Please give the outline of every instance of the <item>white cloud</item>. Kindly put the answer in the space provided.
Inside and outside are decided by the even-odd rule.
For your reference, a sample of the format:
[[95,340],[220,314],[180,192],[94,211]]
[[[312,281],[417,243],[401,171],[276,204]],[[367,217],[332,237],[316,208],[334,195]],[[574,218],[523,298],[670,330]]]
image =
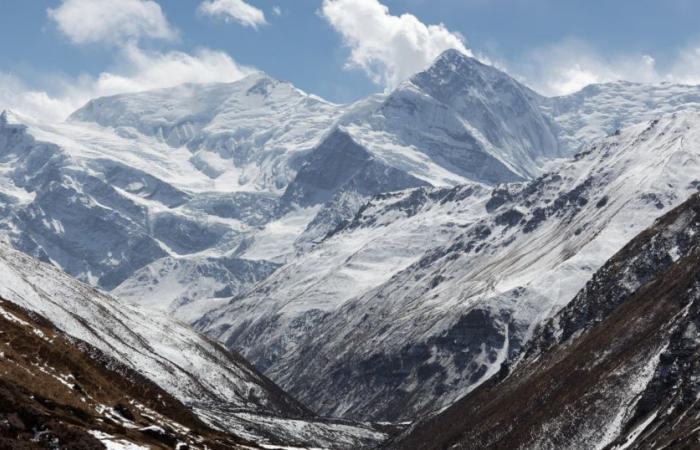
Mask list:
[[48,15],[56,24],[61,32],[76,44],[102,43],[119,44],[129,41],[145,38],[172,40],[177,38],[177,31],[170,25],[158,3],[152,0],[65,0],[56,8],[47,10]]
[[27,115],[40,120],[51,121],[61,120],[71,113],[72,109],[64,101],[52,97],[43,91],[31,89],[27,86],[17,77],[12,74],[0,72],[0,112],[7,109]]
[[[472,57],[472,51],[466,47],[462,35],[448,30],[443,24],[427,25],[411,14],[391,15],[388,8],[377,0],[323,0],[320,13],[342,37],[344,44],[351,50],[345,67],[363,70],[376,83],[392,88],[415,73],[425,68],[443,51],[449,48],[455,48]],[[493,60],[479,53],[478,58],[508,72],[532,88],[545,95],[562,95],[577,91],[589,84],[622,80],[647,83],[667,82],[690,84],[700,84],[700,45],[689,46],[671,57],[672,62],[661,69],[653,56],[646,54],[621,54],[605,56],[582,40],[570,38],[554,44],[533,50],[518,60],[512,61]]]
[[688,47],[680,51],[676,59],[670,69],[671,76],[667,80],[678,83],[689,84],[700,84],[700,45]]
[[122,92],[129,92],[159,88],[170,87],[189,82],[196,83],[227,82],[238,80],[254,71],[252,69],[239,66],[227,53],[205,49],[200,49],[191,54],[178,51],[173,51],[165,53],[153,52],[147,52],[134,45],[128,45],[123,49],[120,63],[116,71],[101,73],[94,82],[94,89],[98,95],[105,95]]
[[448,30],[444,25],[426,25],[413,15],[405,14],[399,16],[391,15],[387,7],[376,0],[324,0],[321,8],[320,13],[343,38],[344,43],[352,50],[347,62],[347,68],[357,68],[365,71],[374,82],[392,88],[415,73],[426,68],[442,51],[453,48],[471,56],[471,51],[466,48],[463,37],[459,34]]
[[0,110],[11,109],[25,116],[45,121],[60,121],[92,98],[120,93],[170,87],[186,83],[233,82],[255,71],[251,68],[240,66],[225,52],[202,48],[190,53],[179,51],[146,51],[139,44],[139,40],[146,37],[169,39],[176,37],[176,32],[168,23],[158,4],[151,0],[64,0],[58,8],[47,10],[49,18],[57,23],[60,29],[74,44],[107,43],[116,46],[115,59],[109,68],[95,76],[86,74],[73,78],[58,74],[50,74],[42,78],[42,88],[29,86],[14,75],[0,72]]
[[116,64],[109,70],[103,72],[96,76],[83,75],[75,79],[67,79],[59,76],[55,76],[50,91],[28,87],[13,75],[0,73],[0,110],[9,109],[40,120],[53,122],[62,120],[90,99],[101,96],[175,86],[184,83],[233,82],[255,71],[251,68],[240,66],[227,53],[205,49],[199,49],[192,54],[176,51],[164,53],[144,51],[134,44],[129,44],[122,48]]
[[651,83],[661,81],[665,78],[657,68],[655,59],[647,54],[623,54],[612,57],[605,57],[583,41],[576,39],[566,39],[558,43],[532,51],[525,56],[523,60],[508,65],[508,71],[515,74],[530,87],[545,95],[561,95],[575,92],[590,84],[622,80]]
[[282,7],[276,6],[275,5],[272,9],[272,11],[273,15],[277,16],[281,16],[283,12],[281,8]]
[[259,26],[267,23],[263,11],[249,4],[242,0],[205,0],[199,6],[198,11],[202,14],[217,17],[221,17],[226,21],[235,21],[243,25],[257,29]]
[[549,46],[537,49],[524,56],[521,60],[506,64],[506,70],[537,91],[546,95],[562,95],[575,92],[590,84],[610,82],[621,80],[644,83],[655,83],[666,82],[695,85],[700,83],[700,44],[690,45],[667,56],[670,62],[661,67],[652,55],[642,53],[636,54],[616,54],[612,56],[605,56],[582,40],[570,38]]
[[251,68],[240,66],[226,53],[203,48],[187,53],[180,51],[145,51],[139,45],[139,40],[144,37],[169,39],[175,37],[176,33],[168,23],[158,4],[150,0],[65,0],[58,8],[48,10],[48,15],[70,39],[74,44],[109,43],[118,47],[115,60],[110,68],[95,76],[85,74],[75,78],[68,78],[59,74],[46,77],[48,85],[43,88],[29,87],[13,75],[0,73],[0,109],[11,109],[28,116],[47,121],[60,121],[90,99],[101,96],[175,86],[186,82],[201,83],[235,81],[253,72]]

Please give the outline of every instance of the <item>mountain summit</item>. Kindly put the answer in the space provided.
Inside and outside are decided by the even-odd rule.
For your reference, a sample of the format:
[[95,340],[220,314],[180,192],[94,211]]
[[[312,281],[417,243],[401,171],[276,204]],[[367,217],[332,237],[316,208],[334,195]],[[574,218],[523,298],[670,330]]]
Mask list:
[[410,83],[437,100],[451,107],[463,121],[475,128],[493,147],[500,150],[499,154],[507,161],[530,176],[534,174],[544,158],[560,157],[561,153],[550,119],[543,114],[539,105],[540,96],[505,73],[472,57],[467,56],[456,50],[448,50],[439,56],[430,68],[412,77]]

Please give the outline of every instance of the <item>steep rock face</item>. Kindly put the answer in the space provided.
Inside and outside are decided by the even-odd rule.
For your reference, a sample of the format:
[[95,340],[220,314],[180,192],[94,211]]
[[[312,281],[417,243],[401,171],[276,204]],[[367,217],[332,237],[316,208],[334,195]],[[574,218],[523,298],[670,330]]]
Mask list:
[[[51,128],[29,128],[4,115],[0,120],[0,164],[2,168],[0,234],[4,240],[23,252],[55,265],[81,280],[105,289],[113,289],[125,282],[122,292],[134,293],[134,287],[141,278],[141,290],[132,297],[139,302],[149,292],[163,296],[156,302],[158,309],[173,310],[197,300],[205,300],[196,307],[206,309],[206,299],[223,289],[233,294],[268,275],[274,268],[274,264],[250,261],[231,255],[248,234],[274,215],[278,203],[263,193],[246,193],[226,195],[222,192],[198,192],[192,185],[193,179],[182,180],[167,172],[179,164],[161,153],[155,158],[159,144],[153,141],[152,153],[117,136],[110,140],[105,135],[66,125],[76,138],[67,142]],[[167,275],[172,272],[160,270],[168,261],[180,261],[179,265],[190,267],[207,262],[218,269],[207,271],[210,281],[196,290],[198,297],[185,292],[188,275],[184,273],[174,276],[182,282],[178,287],[159,277],[144,277],[143,273]],[[34,134],[57,141],[60,145],[37,139]],[[92,149],[103,144],[98,153]]]
[[80,276],[87,281],[99,282],[106,287],[114,287],[136,269],[167,254],[144,229],[148,219],[146,209],[121,193],[110,183],[76,167],[68,154],[56,145],[36,140],[26,132],[26,127],[0,120],[0,143],[5,185],[9,187],[8,199],[3,206],[3,233],[16,247],[45,261],[52,261],[69,272]]
[[694,448],[698,442],[698,370],[697,354],[699,342],[698,325],[700,321],[700,240],[700,198],[696,195],[659,220],[629,243],[604,265],[568,305],[539,329],[525,351],[496,377],[439,414],[417,425],[389,448],[643,448]]
[[349,119],[340,121],[358,142],[390,163],[402,163],[414,175],[438,186],[468,180],[491,184],[525,179],[541,173],[541,165],[544,160],[560,155],[559,148],[549,120],[541,111],[537,100],[539,96],[504,73],[455,51],[447,51],[439,57],[429,69],[412,77],[374,107],[359,117],[351,111]]
[[335,130],[315,149],[306,157],[295,178],[289,185],[281,199],[281,208],[290,208],[296,205],[304,207],[323,205],[295,241],[295,248],[304,251],[310,241],[318,240],[334,229],[343,221],[351,219],[357,211],[371,196],[387,192],[393,192],[421,186],[430,186],[428,183],[390,165],[379,159],[355,142],[353,138],[342,130]]
[[84,341],[129,369],[150,380],[190,409],[203,421],[213,427],[256,442],[280,445],[344,448],[354,448],[375,444],[386,438],[386,434],[369,426],[320,419],[252,367],[247,361],[164,314],[137,308],[116,300],[67,276],[49,265],[34,260],[16,251],[3,247],[0,251],[0,297],[23,308],[49,318],[54,326],[68,336]]
[[696,173],[700,163],[697,114],[679,114],[629,128],[596,144],[557,171],[527,183],[490,188],[478,185],[439,190],[423,189],[378,196],[309,251],[284,266],[245,295],[206,315],[196,326],[242,352],[285,388],[326,414],[399,420],[410,418],[446,406],[498,372],[500,365],[518,352],[536,325],[570,301],[595,271],[626,242],[697,189]]
[[549,119],[540,109],[537,102],[541,97],[506,74],[491,66],[484,65],[474,58],[468,58],[453,50],[446,52],[427,70],[416,75],[411,79],[411,83],[433,98],[450,107],[461,119],[478,132],[477,137],[482,137],[495,149],[499,151],[498,156],[517,169],[524,175],[530,177],[539,173],[541,164],[545,159],[560,156],[559,147]]
[[337,130],[324,140],[322,144],[306,157],[294,180],[287,188],[282,198],[283,203],[290,203],[306,206],[330,202],[339,192],[352,192],[364,196],[370,196],[385,192],[397,191],[429,184],[406,173],[385,164],[373,157],[370,153],[355,142],[348,134]]

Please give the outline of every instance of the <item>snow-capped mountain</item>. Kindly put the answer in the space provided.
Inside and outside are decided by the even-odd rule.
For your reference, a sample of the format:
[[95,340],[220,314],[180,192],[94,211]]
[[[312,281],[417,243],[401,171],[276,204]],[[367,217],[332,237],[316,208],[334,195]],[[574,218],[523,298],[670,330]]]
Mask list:
[[561,146],[569,150],[575,150],[597,139],[613,133],[619,129],[646,121],[653,120],[663,115],[683,111],[698,111],[700,107],[700,86],[676,85],[670,83],[648,84],[619,81],[610,83],[590,85],[578,92],[565,96],[549,98],[541,97],[539,101],[546,115],[553,118],[557,126],[557,134]]
[[601,268],[567,306],[537,330],[531,344],[490,382],[471,393],[443,412],[420,423],[388,447],[410,449],[463,448],[695,448],[698,441],[698,346],[700,267],[700,198],[696,195],[660,219],[630,242]]
[[662,84],[649,91],[637,84],[596,85],[571,96],[551,99],[543,98],[498,70],[451,50],[440,56],[432,67],[408,80],[392,93],[374,96],[351,105],[333,105],[265,75],[256,73],[236,83],[203,85],[189,84],[174,88],[95,99],[73,114],[66,124],[49,125],[6,114],[0,120],[3,207],[0,234],[16,248],[54,264],[85,282],[116,292],[128,300],[143,301],[191,322],[222,302],[202,300],[239,294],[271,273],[275,266],[306,250],[353,216],[372,195],[419,186],[445,187],[477,181],[487,184],[526,179],[540,174],[548,161],[570,154],[583,143],[626,124],[647,119],[658,112],[697,108],[698,88]]
[[700,87],[665,84],[650,86],[622,82],[591,86],[569,97],[543,98],[501,71],[450,50],[392,92],[347,105],[334,105],[259,73],[230,84],[185,85],[174,88],[95,99],[62,124],[44,124],[11,114],[0,114],[0,239],[124,300],[175,315],[248,355],[265,372],[320,412],[351,417],[406,418],[450,403],[489,377],[528,340],[535,325],[568,302],[591,274],[632,236],[695,190],[696,151]]
[[170,154],[183,147],[188,149],[187,159],[191,166],[189,170],[198,170],[209,179],[209,189],[231,193],[238,191],[260,193],[281,193],[295,176],[295,156],[316,146],[342,112],[342,108],[300,91],[288,83],[278,81],[261,74],[254,74],[238,82],[204,85],[188,84],[173,88],[101,98],[92,101],[70,116],[69,122],[96,123],[123,136],[137,138],[139,134],[155,138],[171,147]]
[[447,189],[422,189],[375,197],[357,215],[313,248],[282,267],[248,293],[233,298],[229,304],[207,314],[196,326],[244,354],[286,389],[325,414],[397,420],[410,418],[451,403],[493,375],[530,337],[533,327],[566,304],[606,260],[662,213],[682,202],[700,186],[700,114],[680,113],[630,127],[595,144],[555,171],[530,182],[490,188],[479,184]]
[[62,333],[91,345],[120,364],[148,379],[188,407],[203,421],[213,427],[254,442],[317,447],[351,448],[378,443],[387,435],[368,426],[342,422],[324,421],[285,393],[242,358],[164,314],[139,308],[125,304],[73,279],[50,265],[39,262],[17,251],[2,247],[0,251],[0,298],[47,318]]
[[[217,302],[198,304],[196,300],[237,294],[268,275],[275,267],[328,233],[344,220],[350,219],[371,195],[413,187],[452,185],[474,179],[491,182],[519,179],[527,170],[506,160],[503,143],[488,141],[501,131],[487,129],[486,119],[469,118],[467,103],[447,103],[430,87],[446,70],[456,74],[450,85],[471,81],[473,93],[488,88],[495,112],[501,113],[510,96],[527,103],[523,118],[507,115],[499,129],[521,121],[545,136],[546,122],[528,99],[531,92],[491,68],[447,52],[430,71],[419,75],[391,95],[381,95],[347,106],[336,106],[259,73],[232,84],[193,85],[96,99],[74,113],[66,124],[41,124],[9,113],[0,118],[3,209],[1,229],[3,239],[24,252],[54,264],[85,282],[110,290],[120,286],[118,293],[128,299],[158,298],[147,303],[192,321]],[[539,144],[525,135],[519,148],[536,148]],[[416,125],[430,118],[422,132]],[[437,150],[451,145],[451,155]],[[551,136],[545,140],[547,148],[554,146]],[[197,287],[189,284],[197,273]]]
[[491,184],[526,179],[540,173],[543,162],[560,155],[560,149],[549,118],[543,114],[539,105],[540,96],[502,72],[454,50],[444,52],[426,71],[415,75],[392,92],[375,107],[361,116],[348,120],[345,126],[361,144],[388,161],[396,160],[401,164],[417,164],[415,168],[409,165],[412,173],[436,186],[475,181]]

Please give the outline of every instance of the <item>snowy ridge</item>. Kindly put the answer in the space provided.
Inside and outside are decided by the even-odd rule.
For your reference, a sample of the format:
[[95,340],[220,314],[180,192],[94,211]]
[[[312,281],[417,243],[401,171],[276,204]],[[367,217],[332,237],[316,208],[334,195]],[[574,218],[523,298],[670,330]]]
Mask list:
[[[647,120],[658,111],[698,110],[697,87],[660,85],[647,92],[646,86],[622,83],[590,87],[570,96],[550,99],[542,97],[498,70],[451,50],[440,56],[432,66],[388,94],[373,96],[351,105],[333,105],[259,72],[235,83],[192,85],[95,99],[73,114],[68,124],[43,124],[15,116],[0,123],[0,193],[7,197],[0,216],[0,236],[16,248],[55,265],[83,281],[111,291],[124,282],[122,292],[130,301],[157,295],[160,299],[145,301],[160,310],[178,312],[178,316],[191,322],[219,303],[207,301],[228,290],[234,296],[268,275],[265,262],[284,263],[351,218],[372,195],[419,186],[442,187],[474,182],[490,184],[531,178],[584,144],[621,126]],[[202,285],[187,293],[192,267],[199,267],[216,265]],[[153,288],[163,267],[177,265],[183,273],[164,271],[171,289]],[[227,268],[232,259],[242,260],[234,272]]]
[[71,122],[96,123],[122,134],[151,136],[175,149],[185,147],[190,150],[189,160],[202,173],[215,180],[217,185],[228,191],[237,190],[279,192],[291,181],[294,173],[288,160],[296,153],[313,148],[341,113],[341,108],[304,93],[287,83],[278,81],[261,74],[254,74],[234,83],[183,86],[134,94],[126,94],[93,100],[69,117]]
[[442,412],[415,425],[402,437],[389,444],[388,448],[418,450],[439,447],[482,448],[638,448],[695,447],[699,437],[697,357],[699,309],[699,266],[700,197],[696,194],[660,218],[629,242],[600,268],[571,302],[535,332],[535,336],[518,358],[502,369],[494,379],[463,398]]
[[[52,267],[4,246],[0,251],[0,297],[49,318],[56,327],[67,334],[90,344],[152,381],[189,407],[206,422],[225,430],[232,430],[240,436],[260,442],[318,446],[335,446],[333,436],[337,436],[338,448],[352,448],[360,443],[377,442],[385,438],[385,434],[368,427],[322,421],[260,374],[246,361],[164,314],[129,306],[76,281]],[[261,420],[250,419],[260,415]],[[219,412],[212,418],[212,411]]]
[[[403,419],[447,404],[486,380],[529,339],[535,325],[567,303],[598,266],[631,237],[696,189],[698,87],[617,83],[592,86],[566,97],[544,98],[494,68],[450,50],[429,68],[387,94],[373,96],[351,105],[333,105],[259,73],[235,83],[195,85],[95,99],[62,124],[45,124],[10,115],[0,117],[0,239],[90,284],[193,324],[253,359],[256,365],[319,411],[350,417]],[[320,378],[321,394],[310,387]]]
[[[398,420],[453,401],[488,378],[509,355],[514,355],[529,337],[534,326],[567,303],[603,263],[636,234],[653,223],[654,219],[698,190],[695,175],[700,167],[700,117],[693,113],[670,115],[660,120],[633,126],[594,145],[558,171],[521,185],[474,189],[474,195],[460,196],[466,188],[443,192],[432,199],[421,190],[375,198],[351,223],[279,270],[249,293],[208,314],[197,326],[242,352],[286,388],[324,413]],[[328,381],[320,395],[303,387],[321,372]],[[381,378],[402,368],[401,377]],[[333,386],[353,386],[340,391]]]
[[554,119],[559,129],[558,136],[563,146],[573,150],[622,128],[657,118],[663,115],[684,111],[700,111],[700,86],[675,85],[669,83],[645,84],[621,81],[609,83],[590,85],[578,92],[566,96],[550,98],[541,98],[540,102],[545,113]]
[[527,178],[540,173],[541,164],[546,159],[559,156],[558,144],[549,121],[540,110],[537,95],[502,72],[455,51],[447,51],[441,55],[429,69],[416,75],[399,87],[374,108],[361,116],[342,122],[358,142],[396,167],[409,164],[410,173],[437,186],[453,185],[467,181],[478,181],[490,184]]
[[[11,302],[50,318],[55,325],[69,334],[89,343],[143,374],[187,404],[214,402],[225,402],[243,409],[257,411],[282,411],[296,405],[283,398],[275,398],[272,392],[265,392],[265,381],[253,369],[183,325],[179,324],[165,315],[141,310],[122,303],[74,280],[50,266],[36,261],[16,251],[3,248],[0,260],[2,265],[3,279],[0,295]],[[303,409],[297,409],[297,413],[303,413]]]

